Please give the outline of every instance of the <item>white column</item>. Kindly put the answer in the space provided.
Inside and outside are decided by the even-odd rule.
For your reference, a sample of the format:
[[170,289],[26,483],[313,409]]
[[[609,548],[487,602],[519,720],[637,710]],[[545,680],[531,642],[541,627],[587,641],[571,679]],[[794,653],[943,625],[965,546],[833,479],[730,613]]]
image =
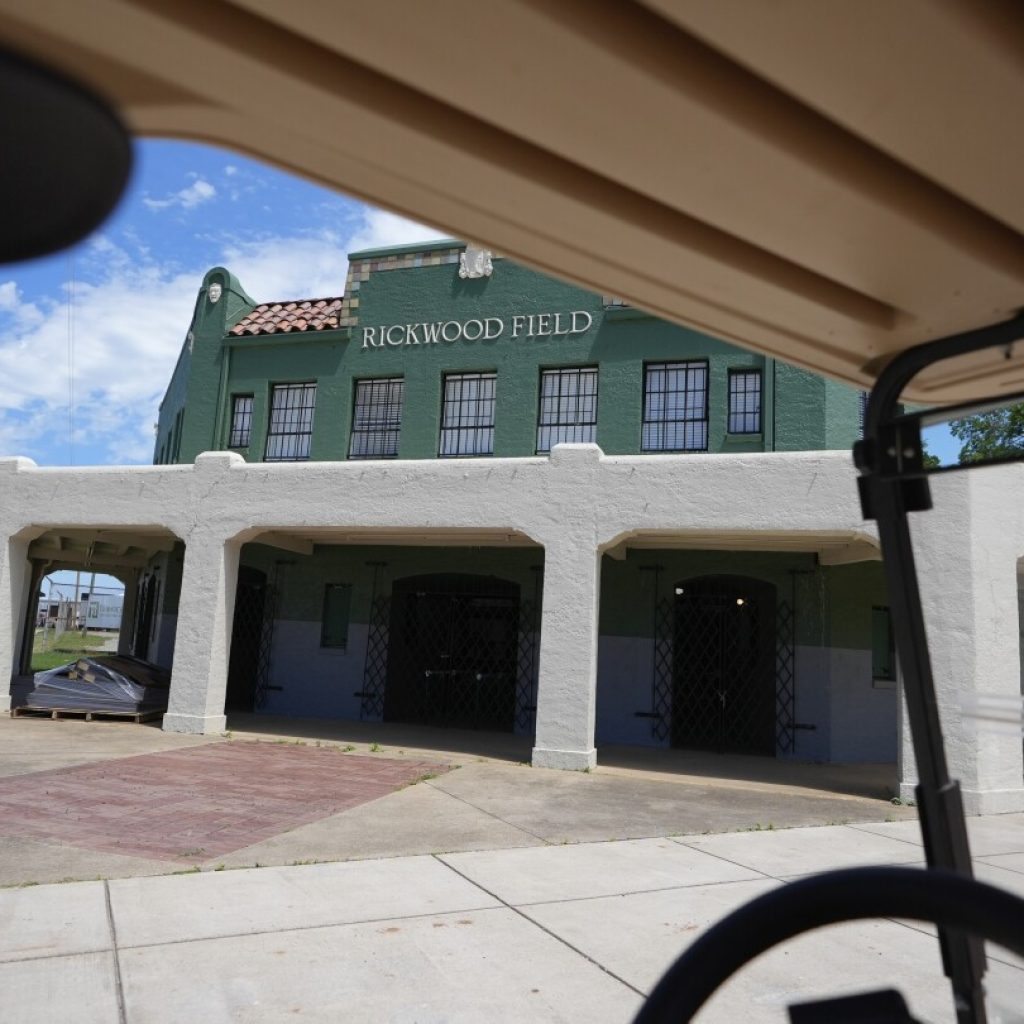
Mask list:
[[163,723],[164,731],[204,734],[224,732],[226,725],[224,709],[240,548],[240,543],[225,537],[214,529],[197,526],[186,539],[169,704]]
[[136,619],[137,609],[138,584],[141,573],[139,569],[133,568],[120,573],[118,577],[124,585],[124,594],[121,621],[119,627],[117,651],[118,655],[131,655],[132,642]]
[[544,578],[535,743],[531,760],[534,766],[577,770],[586,770],[596,765],[595,731],[599,596],[601,555],[595,544],[593,530],[566,523],[566,529],[545,546]]
[[9,710],[11,706],[11,682],[19,675],[24,630],[27,595],[31,586],[32,568],[28,556],[29,541],[12,535],[5,531],[0,536],[0,712]]
[[0,458],[0,712],[11,708],[11,681],[18,672],[28,590],[31,584],[32,566],[28,559],[29,538],[22,532],[23,524],[16,521],[14,517],[19,507],[15,473],[36,467],[32,460],[22,457]]
[[1024,467],[1012,466],[933,478],[934,510],[912,516],[923,606],[951,776],[960,780],[968,814],[1004,813],[1024,809],[1024,765],[1021,736],[1001,733],[972,717],[970,711],[977,698],[994,697],[1020,706],[1021,686],[1017,592],[1017,559],[1024,554]]
[[27,595],[31,582],[32,569],[28,557],[29,542],[15,537],[5,530],[0,535],[0,712],[9,710],[11,706],[11,682],[18,673]]

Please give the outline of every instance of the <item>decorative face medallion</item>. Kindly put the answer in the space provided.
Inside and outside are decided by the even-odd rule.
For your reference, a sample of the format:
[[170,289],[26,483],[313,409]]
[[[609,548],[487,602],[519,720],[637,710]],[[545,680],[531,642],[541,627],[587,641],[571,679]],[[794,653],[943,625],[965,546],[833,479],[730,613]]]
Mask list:
[[469,244],[466,249],[460,256],[459,277],[472,279],[491,276],[493,270],[492,253],[488,250]]
[[208,289],[208,297],[210,302],[214,304],[218,301],[222,294],[222,285],[218,282],[212,282]]

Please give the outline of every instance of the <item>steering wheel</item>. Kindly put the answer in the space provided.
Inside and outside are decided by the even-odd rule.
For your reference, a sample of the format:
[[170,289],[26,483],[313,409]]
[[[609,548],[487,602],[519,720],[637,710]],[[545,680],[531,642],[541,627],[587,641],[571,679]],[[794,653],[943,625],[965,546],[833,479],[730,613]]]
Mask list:
[[721,920],[694,942],[661,977],[633,1024],[679,1024],[690,1021],[710,996],[747,962],[780,943],[808,931],[831,924],[868,918],[902,918],[929,922],[990,940],[1024,957],[1024,900],[993,886],[953,872],[912,868],[871,867],[828,872],[790,883],[753,900]]

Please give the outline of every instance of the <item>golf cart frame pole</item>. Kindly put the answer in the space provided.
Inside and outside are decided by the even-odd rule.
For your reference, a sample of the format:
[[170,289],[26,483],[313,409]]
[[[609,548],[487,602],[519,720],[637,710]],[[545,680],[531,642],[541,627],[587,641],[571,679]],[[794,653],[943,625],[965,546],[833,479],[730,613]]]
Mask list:
[[[863,439],[854,448],[855,461],[862,474],[858,480],[864,518],[876,520],[918,776],[916,795],[928,868],[949,870],[974,877],[959,782],[949,777],[907,513],[932,508],[919,425],[901,419],[900,398],[905,387],[921,371],[934,363],[991,347],[1008,346],[1024,337],[1024,314],[1006,322],[923,344],[901,354],[880,374],[867,404]],[[945,972],[951,978],[959,1024],[986,1024],[982,979],[986,968],[983,942],[958,932],[940,928],[940,941]]]

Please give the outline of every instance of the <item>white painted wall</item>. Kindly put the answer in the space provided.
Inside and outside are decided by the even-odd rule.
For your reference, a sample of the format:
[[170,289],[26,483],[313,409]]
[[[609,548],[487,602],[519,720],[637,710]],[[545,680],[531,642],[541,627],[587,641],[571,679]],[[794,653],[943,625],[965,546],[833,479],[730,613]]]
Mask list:
[[596,734],[598,746],[612,744],[667,747],[670,739],[658,740],[652,734],[653,721],[648,718],[637,718],[636,711],[652,712],[652,659],[654,644],[651,638],[614,636],[601,636],[599,642],[597,696],[597,715]]
[[831,760],[830,665],[827,648],[807,645],[797,645],[795,650],[796,674],[795,721],[800,724],[814,727],[795,730],[795,747],[787,759],[825,762]]
[[[1024,465],[1019,464],[932,477],[933,511],[912,515],[912,535],[934,676],[947,753],[953,776],[960,779],[967,812],[979,814],[1017,811],[1024,807],[1022,796],[1022,738],[978,729],[962,710],[974,695],[984,694],[1016,699],[1021,693],[1020,649],[1017,598],[1017,563],[1024,551]],[[905,757],[901,795],[912,800],[916,775],[913,764]]]
[[869,762],[893,762],[897,760],[899,732],[896,689],[877,688],[872,681],[872,651],[831,648],[825,652],[829,663],[830,685],[830,761],[842,763]]
[[[593,763],[596,698],[598,563],[602,551],[637,533],[717,545],[785,539],[814,551],[823,538],[863,545],[874,542],[874,526],[862,523],[849,456],[841,452],[605,457],[595,445],[558,446],[550,458],[258,464],[246,464],[234,453],[207,453],[194,466],[38,468],[26,460],[0,460],[0,544],[0,665],[12,666],[25,587],[24,540],[50,526],[106,527],[161,525],[186,542],[170,708],[165,728],[213,733],[224,727],[223,706],[239,547],[262,532],[327,528],[342,531],[428,533],[433,530],[519,531],[545,548],[545,590],[541,648],[536,763],[581,768]],[[1024,468],[1014,467],[936,480],[936,510],[918,518],[923,546],[919,555],[924,588],[953,596],[952,610],[929,598],[926,613],[932,634],[941,704],[950,712],[970,691],[1020,692],[1016,565],[1024,549]],[[1020,739],[980,742],[954,724],[949,735],[950,759],[974,810],[991,811],[1024,808]]]
[[320,648],[321,623],[278,619],[275,623],[270,675],[270,685],[283,687],[280,691],[268,691],[264,713],[359,720],[361,699],[353,695],[362,690],[367,632],[366,624],[351,623],[348,632],[348,647],[344,651]]

